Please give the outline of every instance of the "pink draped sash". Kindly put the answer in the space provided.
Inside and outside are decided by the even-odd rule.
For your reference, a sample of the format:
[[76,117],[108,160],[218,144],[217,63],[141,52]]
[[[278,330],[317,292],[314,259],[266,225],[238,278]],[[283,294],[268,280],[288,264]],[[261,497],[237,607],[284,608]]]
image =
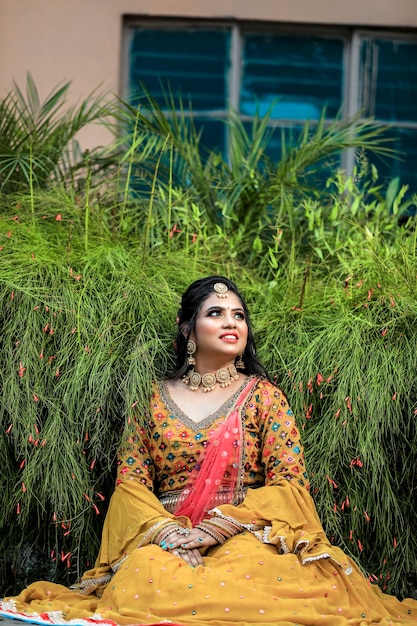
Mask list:
[[181,498],[175,512],[175,516],[187,516],[195,527],[205,516],[207,512],[215,505],[218,494],[221,492],[221,503],[231,503],[234,498],[241,468],[243,438],[241,412],[243,404],[256,383],[258,378],[254,377],[249,379],[239,396],[234,406],[221,424],[215,430],[210,433],[203,458],[193,471],[191,475],[189,485],[184,488]]

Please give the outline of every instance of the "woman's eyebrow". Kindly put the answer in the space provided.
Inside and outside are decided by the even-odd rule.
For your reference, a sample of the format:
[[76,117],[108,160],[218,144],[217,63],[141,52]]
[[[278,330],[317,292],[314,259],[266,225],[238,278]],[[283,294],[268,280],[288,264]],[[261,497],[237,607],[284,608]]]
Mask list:
[[219,310],[224,311],[228,309],[229,309],[234,312],[235,312],[239,311],[244,312],[243,308],[241,307],[234,308],[230,309],[230,307],[228,307],[217,305],[213,305],[215,306],[211,306],[206,309],[206,312],[209,312],[213,310]]

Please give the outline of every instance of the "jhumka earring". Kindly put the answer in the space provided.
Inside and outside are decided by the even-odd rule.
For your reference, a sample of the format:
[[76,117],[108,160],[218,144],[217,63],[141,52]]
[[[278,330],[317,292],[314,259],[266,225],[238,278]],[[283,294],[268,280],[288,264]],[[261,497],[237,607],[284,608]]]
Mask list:
[[196,343],[192,340],[188,340],[187,343],[187,365],[192,366],[196,364],[196,361],[194,355],[196,351]]
[[239,355],[236,360],[235,365],[236,368],[239,369],[245,369],[245,364],[243,360],[243,355]]

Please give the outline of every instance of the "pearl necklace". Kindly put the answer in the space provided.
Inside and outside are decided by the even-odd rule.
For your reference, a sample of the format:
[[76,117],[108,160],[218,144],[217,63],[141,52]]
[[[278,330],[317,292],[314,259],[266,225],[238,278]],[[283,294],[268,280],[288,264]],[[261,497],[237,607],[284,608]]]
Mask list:
[[218,382],[222,388],[229,386],[233,380],[238,380],[239,375],[234,364],[230,364],[227,368],[222,368],[213,373],[206,373],[202,375],[193,369],[190,370],[183,378],[184,383],[188,385],[191,391],[196,391],[202,384],[203,388],[203,392],[211,392],[216,386]]

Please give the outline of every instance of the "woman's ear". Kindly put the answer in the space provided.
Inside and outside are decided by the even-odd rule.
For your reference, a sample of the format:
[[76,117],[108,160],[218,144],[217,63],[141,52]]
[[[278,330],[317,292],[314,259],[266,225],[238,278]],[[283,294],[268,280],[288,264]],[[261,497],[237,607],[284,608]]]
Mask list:
[[190,339],[189,334],[190,331],[189,326],[185,321],[181,326],[181,328],[180,326],[181,332],[185,338],[186,339]]

